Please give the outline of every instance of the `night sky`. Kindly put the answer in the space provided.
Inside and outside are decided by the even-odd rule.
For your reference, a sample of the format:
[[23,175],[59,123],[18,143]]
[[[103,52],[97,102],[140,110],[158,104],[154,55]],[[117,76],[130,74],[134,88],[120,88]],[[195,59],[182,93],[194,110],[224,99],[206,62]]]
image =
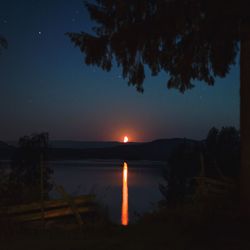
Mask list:
[[201,82],[195,82],[196,87],[182,94],[176,90],[170,90],[166,89],[167,74],[163,73],[153,78],[148,72],[144,87],[144,94],[137,93],[135,88],[127,85],[127,81],[121,78],[121,71],[118,67],[107,73],[95,67],[89,67],[84,64],[84,58],[79,49],[75,47],[64,33],[70,31],[91,31],[91,22],[81,0],[33,0],[26,1],[10,0],[0,0],[0,34],[6,37],[10,47],[0,55],[0,140],[16,140],[21,136],[37,132],[48,131],[51,139],[90,140],[121,140],[126,133],[134,141],[147,141],[159,138],[186,137],[196,139],[204,139],[210,127],[234,126],[239,127],[239,65],[233,66],[229,75],[224,79],[216,79],[215,86],[211,87]]

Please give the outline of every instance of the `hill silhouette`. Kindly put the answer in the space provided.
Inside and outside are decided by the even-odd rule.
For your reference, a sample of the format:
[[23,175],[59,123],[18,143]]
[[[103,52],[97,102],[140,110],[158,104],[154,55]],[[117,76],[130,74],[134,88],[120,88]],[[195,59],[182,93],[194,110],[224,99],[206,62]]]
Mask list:
[[76,149],[97,148],[108,148],[118,146],[122,144],[121,142],[113,141],[82,141],[64,140],[54,140],[50,141],[50,147],[53,148],[67,148]]
[[[171,153],[176,147],[182,143],[194,144],[199,142],[199,141],[183,138],[175,138],[171,139],[163,139],[155,140],[150,142],[140,143],[133,142],[124,144],[119,142],[95,142],[73,141],[52,141],[49,148],[48,153],[49,160],[69,160],[92,159],[111,159],[134,160],[167,160]],[[9,160],[16,151],[16,147],[0,141],[0,160]]]
[[156,140],[151,142],[143,143],[130,143],[124,144],[120,142],[118,146],[101,148],[87,148],[83,149],[61,148],[50,148],[49,153],[49,157],[51,160],[64,159],[111,159],[134,160],[167,160],[172,151],[179,145],[184,142],[191,144],[197,143],[198,141],[182,138],[175,138],[171,139],[164,139]]

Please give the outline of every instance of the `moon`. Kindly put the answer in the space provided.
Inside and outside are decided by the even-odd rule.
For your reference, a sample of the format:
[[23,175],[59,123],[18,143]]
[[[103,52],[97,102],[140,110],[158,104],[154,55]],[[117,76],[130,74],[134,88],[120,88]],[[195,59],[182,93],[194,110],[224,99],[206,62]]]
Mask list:
[[128,137],[126,136],[124,136],[123,142],[126,143],[129,141]]

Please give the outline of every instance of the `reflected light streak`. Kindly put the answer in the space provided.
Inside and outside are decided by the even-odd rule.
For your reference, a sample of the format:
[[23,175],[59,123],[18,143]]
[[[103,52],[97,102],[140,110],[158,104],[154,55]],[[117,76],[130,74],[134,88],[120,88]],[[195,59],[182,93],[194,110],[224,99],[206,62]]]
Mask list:
[[123,226],[127,226],[128,224],[129,217],[128,208],[128,186],[127,182],[128,174],[128,166],[126,162],[124,162],[123,167],[123,178],[122,195],[122,208],[121,219],[121,223]]

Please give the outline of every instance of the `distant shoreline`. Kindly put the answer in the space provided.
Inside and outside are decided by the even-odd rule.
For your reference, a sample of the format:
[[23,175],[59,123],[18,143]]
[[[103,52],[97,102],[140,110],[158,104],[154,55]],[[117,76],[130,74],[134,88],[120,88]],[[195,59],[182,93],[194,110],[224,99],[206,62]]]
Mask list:
[[[121,160],[138,160],[161,161],[167,161],[169,157],[175,148],[184,143],[194,145],[202,142],[184,138],[175,138],[173,139],[162,139],[150,142],[144,143],[126,143],[128,144],[120,143],[115,146],[109,147],[95,148],[48,148],[48,158],[50,161],[63,160],[82,160],[93,159],[106,160],[110,159]],[[0,160],[11,160],[18,148],[6,144],[6,147],[0,147]]]

